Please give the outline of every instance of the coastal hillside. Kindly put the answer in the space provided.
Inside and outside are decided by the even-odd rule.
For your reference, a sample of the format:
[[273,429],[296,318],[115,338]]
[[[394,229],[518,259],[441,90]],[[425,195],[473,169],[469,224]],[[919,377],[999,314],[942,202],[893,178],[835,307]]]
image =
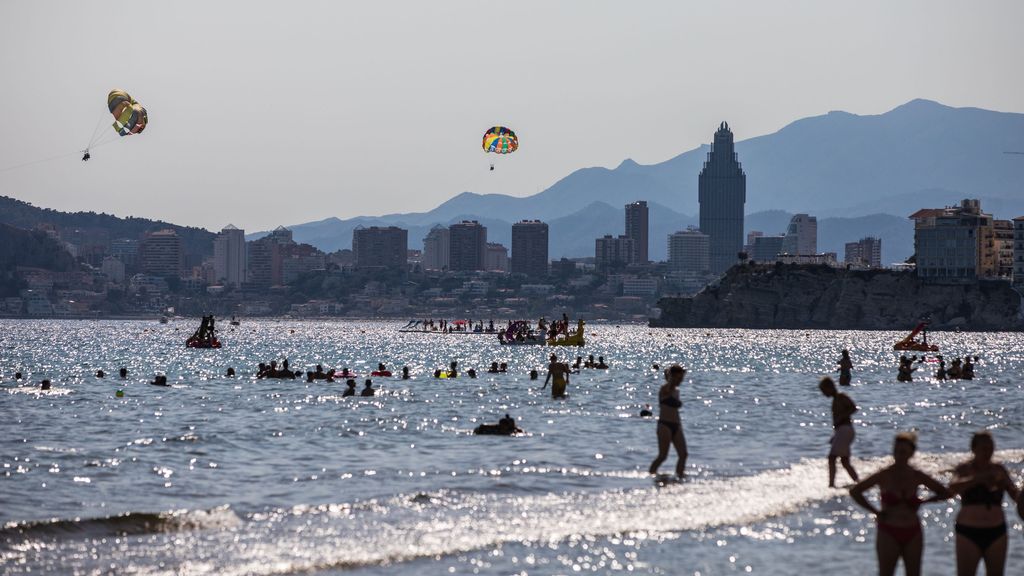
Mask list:
[[651,326],[670,327],[774,328],[807,329],[910,329],[922,318],[930,318],[934,329],[994,330],[1024,330],[1021,296],[1004,281],[988,281],[967,285],[946,285],[922,284],[912,272],[896,272],[885,270],[858,271],[819,266],[775,264],[735,266],[718,283],[709,286],[693,297],[663,298],[659,303],[661,316],[651,320]]
[[5,196],[0,196],[0,223],[30,231],[40,225],[49,224],[57,227],[64,236],[72,231],[87,235],[102,235],[109,240],[119,238],[139,239],[147,232],[170,228],[174,230],[182,239],[186,255],[192,261],[199,262],[204,257],[212,254],[213,233],[201,228],[181,226],[158,220],[132,217],[121,218],[110,214],[91,212],[67,212],[37,207],[29,203]]

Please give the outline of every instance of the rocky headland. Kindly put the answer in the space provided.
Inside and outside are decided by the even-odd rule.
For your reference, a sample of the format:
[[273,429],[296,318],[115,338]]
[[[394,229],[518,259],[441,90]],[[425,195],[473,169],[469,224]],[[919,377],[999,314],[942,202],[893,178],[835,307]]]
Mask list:
[[660,316],[651,320],[651,326],[662,327],[781,328],[798,329],[910,329],[922,318],[930,318],[932,329],[959,329],[977,331],[1024,331],[1024,308],[1021,294],[1014,290],[1007,281],[985,280],[968,284],[930,284],[921,282],[913,272],[898,272],[887,270],[851,270],[812,265],[736,265],[717,282],[691,297],[666,297],[659,300]]

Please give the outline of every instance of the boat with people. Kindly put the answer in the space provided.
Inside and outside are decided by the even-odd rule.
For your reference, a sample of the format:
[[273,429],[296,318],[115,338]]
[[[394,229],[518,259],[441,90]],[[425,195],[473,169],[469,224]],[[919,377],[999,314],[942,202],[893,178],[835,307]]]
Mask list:
[[531,322],[521,320],[511,322],[505,330],[498,333],[498,337],[500,345],[542,345],[546,344],[544,334],[535,331]]
[[214,315],[202,317],[201,325],[193,335],[187,339],[185,345],[189,348],[220,349],[223,346],[217,337],[216,338]]
[[554,336],[548,336],[547,345],[552,346],[574,346],[581,347],[585,345],[585,341],[584,328],[585,324],[584,320],[579,319],[577,323],[577,329],[568,333],[567,326],[563,326],[562,329],[555,332]]
[[465,320],[461,319],[452,321],[431,319],[425,320],[414,320],[409,321],[406,325],[399,329],[399,333],[419,333],[453,335],[492,335],[501,332],[501,328],[496,328],[492,319],[486,325],[482,319],[475,323],[471,320]]
[[[925,320],[918,323],[911,333],[894,344],[893,349],[897,351],[936,352],[940,350],[937,345],[928,343],[927,332],[928,321]],[[918,334],[921,334],[921,339],[917,339]]]

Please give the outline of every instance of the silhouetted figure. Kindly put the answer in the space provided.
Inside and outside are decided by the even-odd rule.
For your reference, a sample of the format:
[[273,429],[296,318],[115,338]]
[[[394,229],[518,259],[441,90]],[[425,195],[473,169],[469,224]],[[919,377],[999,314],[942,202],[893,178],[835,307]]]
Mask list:
[[[916,435],[912,433],[901,433],[896,436],[893,448],[894,464],[874,474],[851,488],[850,493],[855,502],[875,515],[877,528],[876,547],[880,575],[889,576],[894,574],[900,558],[904,561],[905,574],[910,575],[919,575],[923,548],[923,536],[918,509],[922,503],[945,500],[953,496],[939,481],[908,464],[916,449]],[[878,485],[880,492],[880,508],[877,508],[864,497],[864,492]],[[929,499],[921,500],[917,494],[922,485],[934,493]]]
[[829,487],[835,487],[836,464],[838,458],[847,472],[855,482],[859,481],[858,475],[850,463],[851,447],[855,437],[855,432],[852,422],[852,415],[858,410],[852,399],[845,394],[838,392],[832,379],[826,376],[819,382],[819,388],[823,395],[832,399],[831,411],[834,430],[833,435],[830,441],[831,447],[828,457]]
[[348,379],[346,382],[347,389],[343,392],[342,397],[356,396],[356,381],[353,379]]
[[487,371],[489,373],[497,373],[499,372],[498,363],[493,361]]
[[477,374],[475,370],[476,369],[470,368],[467,372],[467,376],[472,379],[473,379],[477,378]]
[[509,436],[524,432],[516,426],[515,420],[506,414],[504,418],[500,419],[497,425],[485,424],[479,425],[473,432],[478,435],[504,435]]
[[676,476],[681,480],[684,476],[688,452],[679,412],[682,405],[679,395],[679,388],[687,372],[680,365],[676,364],[665,371],[666,382],[658,390],[659,414],[656,429],[658,452],[656,457],[649,467],[649,474],[657,475],[659,466],[667,459],[670,446],[674,446],[678,456],[676,468]]
[[236,374],[234,368],[230,367],[228,367],[226,372],[226,376],[229,377],[235,377]]
[[126,367],[121,367],[119,370],[119,375],[121,379],[126,379],[128,375],[128,371]]
[[539,372],[535,369],[531,369],[529,376],[530,380],[537,380],[539,376]]
[[375,389],[372,388],[372,382],[370,379],[366,379],[364,385],[364,389],[360,392],[360,396],[367,397],[375,395]]
[[408,366],[403,366],[402,371],[402,380],[406,380],[410,379],[410,374]]
[[50,390],[51,388],[51,383],[49,379],[45,379],[41,381],[40,388],[42,390]]
[[170,386],[167,380],[166,375],[156,375],[154,380],[149,383],[152,385],[169,387]]
[[640,410],[639,416],[642,417],[653,417],[653,413],[651,409],[651,405],[650,404],[646,404],[644,408]]
[[598,369],[608,369],[609,367],[605,362],[603,356],[599,356],[598,361],[598,362],[594,367]]
[[99,371],[98,369],[95,375],[98,378],[104,378],[105,376],[105,374],[103,370],[101,368]]
[[839,384],[842,386],[847,386],[851,385],[853,364],[847,349],[843,349],[841,353],[841,357],[837,363],[839,367],[840,376],[839,379]]

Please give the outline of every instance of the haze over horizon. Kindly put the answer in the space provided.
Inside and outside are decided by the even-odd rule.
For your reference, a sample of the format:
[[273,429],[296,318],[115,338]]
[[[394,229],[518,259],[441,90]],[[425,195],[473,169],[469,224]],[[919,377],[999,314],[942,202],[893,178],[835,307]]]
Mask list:
[[[720,120],[728,121],[740,141],[777,131],[794,120],[835,110],[875,115],[920,97],[955,106],[1019,112],[1024,76],[1013,74],[1024,40],[1016,31],[1024,14],[1022,3],[865,2],[844,6],[803,1],[693,5],[660,1],[639,6],[600,2],[489,4],[459,2],[344,6],[306,2],[301,9],[267,2],[136,4],[126,25],[96,5],[13,1],[0,4],[0,69],[8,83],[0,99],[0,194],[58,210],[92,210],[162,219],[216,230],[230,222],[249,231],[317,219],[428,210],[463,191],[529,196],[582,167],[619,165],[626,157],[644,165],[660,162],[709,142]],[[88,164],[77,159],[98,120],[109,124],[105,94],[113,87],[126,89],[150,111],[146,132],[97,149]],[[498,160],[494,173],[479,146],[483,131],[496,123],[514,128],[521,138],[521,150]],[[54,160],[4,171],[8,167],[62,155]]]

